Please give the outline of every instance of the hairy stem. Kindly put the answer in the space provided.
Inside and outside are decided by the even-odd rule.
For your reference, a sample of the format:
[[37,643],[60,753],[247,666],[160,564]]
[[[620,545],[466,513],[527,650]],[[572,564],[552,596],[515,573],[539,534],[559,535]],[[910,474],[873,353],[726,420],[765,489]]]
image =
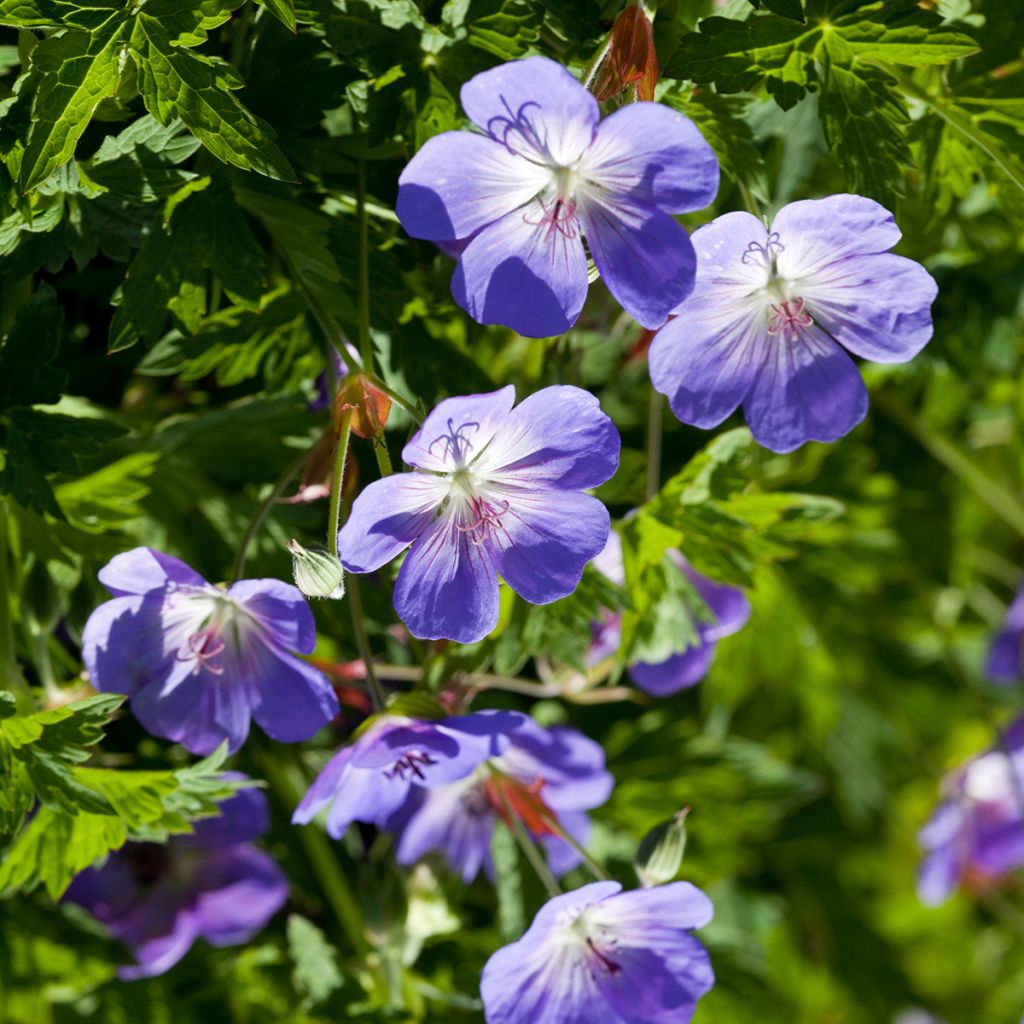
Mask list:
[[549,868],[542,854],[510,805],[500,786],[496,786],[495,790],[505,812],[504,820],[526,858],[548,892],[549,896],[553,898],[562,894],[561,887]]
[[347,409],[342,413],[338,439],[336,443],[333,463],[327,543],[329,551],[333,556],[338,557],[338,536],[340,525],[345,467],[351,431],[353,409]]

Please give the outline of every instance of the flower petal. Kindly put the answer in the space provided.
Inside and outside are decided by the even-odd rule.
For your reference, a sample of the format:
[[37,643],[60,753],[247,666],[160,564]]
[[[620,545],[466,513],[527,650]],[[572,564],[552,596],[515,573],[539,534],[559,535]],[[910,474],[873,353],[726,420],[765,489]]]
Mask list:
[[661,103],[637,102],[620,108],[599,123],[592,145],[584,156],[580,170],[582,175],[617,196],[629,197],[635,201],[656,206],[670,213],[681,213],[703,208],[714,200],[719,185],[719,166],[713,150],[690,119]]
[[494,392],[448,398],[439,403],[428,415],[420,428],[403,449],[402,456],[406,464],[434,472],[450,472],[459,467],[460,462],[474,460],[487,447],[498,432],[504,429],[515,400],[515,386],[509,385]]
[[889,211],[873,200],[853,194],[837,194],[823,199],[797,201],[786,206],[776,215],[770,229],[779,234],[781,249],[777,256],[778,273],[786,279],[793,280],[813,276],[831,264],[853,255],[881,253],[891,249],[900,239],[901,233]]
[[297,587],[275,578],[242,580],[235,583],[228,589],[228,595],[244,607],[245,611],[260,623],[275,643],[286,649],[309,654],[315,646],[316,638],[315,621],[307,601]]
[[931,305],[937,294],[937,284],[921,264],[900,256],[885,253],[865,257],[853,256],[824,268],[801,285],[801,293],[811,314],[835,339],[856,355],[881,363],[899,363],[913,358],[933,336]]
[[278,864],[265,851],[244,844],[205,859],[197,870],[194,883],[198,890],[193,911],[197,932],[214,946],[235,945],[246,941],[263,928],[284,904],[289,892],[288,881]]
[[[769,236],[763,222],[747,212],[730,212],[697,229],[691,240],[697,255],[697,275],[694,293],[677,312],[693,312],[695,308],[714,302],[726,302],[744,299],[768,283],[771,277],[771,256],[775,247],[769,248]],[[736,291],[728,291],[731,285]]]
[[549,164],[569,166],[575,163],[591,143],[600,115],[598,105],[591,93],[562,65],[546,57],[532,57],[505,63],[478,74],[462,85],[460,93],[462,106],[472,121],[481,129],[516,152],[527,152]]
[[763,446],[779,453],[790,452],[810,440],[829,442],[845,435],[865,417],[868,406],[867,391],[855,365],[842,348],[815,327],[801,330],[798,340],[778,336],[767,348],[767,357],[743,406],[754,437]]
[[531,395],[510,412],[501,431],[483,451],[474,468],[478,474],[505,484],[582,489],[598,486],[613,476],[618,466],[621,441],[615,425],[601,409],[598,399],[588,391],[572,386],[551,386]]
[[683,304],[678,314],[656,334],[649,351],[649,370],[653,387],[667,397],[674,415],[683,422],[705,429],[716,426],[729,417],[748,395],[762,364],[768,357],[765,317],[756,303],[741,301],[706,303],[698,299]]
[[496,627],[498,616],[499,593],[496,564],[488,545],[474,543],[468,531],[460,530],[455,516],[447,514],[439,517],[417,538],[401,568],[394,591],[394,605],[399,616],[413,635],[421,639],[450,639],[462,643],[472,643],[481,639]]
[[638,688],[653,696],[668,696],[698,683],[707,673],[713,660],[715,643],[703,641],[659,663],[638,662],[629,666],[629,675]]
[[180,560],[147,547],[137,547],[116,556],[99,571],[98,576],[101,583],[114,595],[143,594],[153,590],[164,589],[170,582],[204,588],[209,586],[205,579]]
[[117,972],[120,979],[126,981],[158,976],[166,972],[183,958],[198,937],[198,929],[194,915],[190,910],[181,909],[174,918],[171,932],[143,938],[136,943],[129,943],[138,965],[120,967]]
[[700,634],[706,640],[715,641],[733,634],[742,628],[748,622],[751,612],[750,604],[743,589],[714,581],[693,569],[682,557],[677,555],[677,564],[694,585],[714,619],[712,623],[702,622],[698,623]]
[[527,337],[548,337],[563,333],[576,322],[586,297],[588,282],[586,258],[574,219],[552,224],[545,206],[538,200],[508,214],[480,231],[470,242],[461,257],[452,278],[452,293],[456,302],[479,323],[504,325]]
[[309,824],[320,810],[334,799],[350,771],[349,766],[353,751],[353,747],[344,747],[333,756],[311,785],[293,813],[291,820],[293,824]]
[[94,610],[87,621],[82,636],[82,656],[92,685],[99,691],[132,694],[141,686],[153,680],[166,678],[174,666],[172,653],[165,654],[165,635],[162,611],[164,599],[160,591],[147,596],[127,595],[105,602]]
[[482,228],[530,201],[543,189],[550,179],[550,173],[543,167],[509,151],[503,144],[491,138],[464,131],[448,131],[429,139],[405,168],[400,176],[396,213],[406,232],[413,237],[437,241],[448,241],[468,238]]
[[376,480],[362,490],[353,504],[349,517],[339,533],[339,554],[345,569],[351,572],[365,573],[374,571],[395,558],[423,532],[429,528],[443,497],[438,478],[426,474],[402,473]]
[[680,224],[662,210],[631,200],[617,200],[613,197],[601,200],[591,199],[579,208],[579,214],[592,256],[608,289],[626,311],[644,327],[654,329],[662,327],[671,312],[693,291],[697,260],[691,240]]
[[331,684],[323,674],[312,666],[272,645],[254,641],[249,646],[245,669],[246,675],[257,695],[252,717],[271,738],[283,743],[301,742],[310,738],[340,712],[339,704]]
[[602,550],[607,540],[610,524],[609,512],[599,500],[581,492],[555,490],[500,492],[495,488],[495,492],[508,494],[509,510],[501,517],[501,529],[493,534],[499,574],[518,594],[533,604],[545,604],[571,594],[579,584],[585,565]]
[[222,741],[228,740],[230,754],[240,748],[249,732],[251,696],[247,683],[235,675],[212,679],[207,672],[191,673],[170,690],[160,681],[155,681],[141,688],[131,701],[131,711],[147,731],[154,735],[178,742],[192,753],[204,756],[213,752]]

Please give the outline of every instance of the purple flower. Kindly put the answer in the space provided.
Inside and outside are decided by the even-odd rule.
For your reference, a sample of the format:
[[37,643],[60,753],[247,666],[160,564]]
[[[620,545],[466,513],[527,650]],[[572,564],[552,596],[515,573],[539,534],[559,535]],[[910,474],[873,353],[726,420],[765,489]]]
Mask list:
[[918,875],[918,893],[923,903],[939,905],[962,883],[977,887],[984,887],[1013,869],[1024,865],[1024,719],[1019,719],[1003,736],[1006,749],[995,748],[969,761],[947,777],[942,785],[945,799],[919,834],[919,842],[927,852]]
[[308,824],[322,808],[330,804],[326,825],[329,835],[339,839],[354,820],[383,827],[387,819],[405,802],[414,789],[442,785],[466,777],[482,762],[506,749],[509,734],[520,727],[525,717],[515,712],[484,711],[430,722],[389,715],[378,717],[352,744],[338,752],[316,778],[292,816],[293,823]]
[[465,242],[452,282],[454,299],[478,322],[503,324],[527,336],[546,337],[569,330],[582,310],[588,287],[587,258],[580,235],[585,233],[591,257],[612,294],[634,318],[648,328],[657,328],[693,288],[695,253],[686,232],[671,215],[708,206],[717,192],[719,169],[714,153],[688,118],[660,104],[641,102],[622,107],[602,122],[595,97],[561,65],[541,56],[511,62],[478,74],[461,87],[461,104],[483,134],[457,131],[436,135],[422,147],[400,176],[397,215],[409,235],[441,243]]
[[[711,621],[691,620],[699,642],[657,663],[635,661],[627,667],[632,680],[643,691],[654,696],[667,696],[694,685],[706,675],[712,663],[718,640],[735,633],[747,623],[751,611],[749,602],[741,589],[712,581],[692,568],[682,555],[675,551],[668,551],[666,557],[688,579],[704,602],[711,617]],[[600,620],[592,624],[592,642],[587,654],[587,664],[590,668],[618,652],[621,640],[622,613],[607,612]],[[594,561],[594,565],[613,582],[621,585],[625,582],[621,540],[618,534],[612,530],[605,549]]]
[[1002,627],[996,634],[991,645],[987,665],[987,674],[990,679],[998,683],[1014,683],[1022,678],[1022,648],[1024,648],[1024,585],[1018,591],[1005,617]]
[[241,580],[225,590],[213,586],[179,560],[143,546],[115,556],[99,573],[99,579],[115,597],[92,612],[83,632],[83,657],[92,683],[98,690],[130,694],[132,712],[150,733],[178,742],[195,754],[208,754],[226,739],[232,752],[239,748],[248,734],[251,716],[269,736],[281,742],[305,741],[338,712],[338,703],[327,678],[289,651],[309,653],[316,643],[313,615],[297,587],[273,579]]
[[689,930],[707,925],[713,914],[712,904],[700,890],[685,882],[623,893],[619,882],[595,882],[546,902],[523,937],[493,954],[482,971],[481,992],[487,1024],[687,1024],[699,999],[712,988],[714,977],[706,950]]
[[873,200],[853,195],[795,202],[780,210],[769,229],[749,213],[730,212],[694,233],[693,240],[699,257],[695,291],[675,310],[676,316],[654,337],[649,356],[653,386],[668,397],[674,414],[682,421],[705,429],[721,424],[741,403],[754,436],[761,445],[778,452],[790,452],[809,440],[833,441],[849,432],[867,414],[867,393],[854,361],[843,351],[880,363],[901,363],[915,356],[933,335],[930,308],[938,290],[934,281],[920,264],[888,252],[902,236],[890,213]]
[[452,866],[469,883],[483,867],[492,880],[495,874],[490,852],[492,834],[499,818],[507,821],[514,814],[546,850],[551,868],[559,876],[577,866],[582,859],[575,849],[558,834],[561,829],[585,847],[591,828],[586,811],[606,802],[614,782],[605,767],[602,746],[569,728],[546,729],[525,718],[501,754],[479,765],[470,775],[446,785],[415,791],[385,827],[400,834],[396,855],[400,864],[411,865],[433,850],[443,851]]
[[288,881],[272,857],[250,843],[268,830],[267,800],[259,790],[244,789],[221,806],[222,817],[196,821],[193,835],[172,837],[166,844],[129,843],[111,855],[101,867],[89,868],[76,877],[64,898],[83,906],[133,952],[137,965],[120,968],[118,975],[125,980],[161,975],[178,962],[200,936],[215,947],[242,944],[263,928],[284,903],[288,894]]
[[339,537],[341,560],[349,572],[373,572],[412,546],[398,575],[394,597],[397,613],[415,637],[430,639],[447,638],[465,643],[478,641],[497,626],[500,576],[527,601],[541,605],[569,595],[578,585],[585,564],[603,549],[609,530],[609,514],[600,501],[581,492],[605,482],[617,469],[620,443],[617,431],[592,394],[571,386],[548,387],[530,396],[514,409],[515,389],[511,385],[492,393],[442,400],[406,446],[402,458],[416,470],[375,481],[361,492]]

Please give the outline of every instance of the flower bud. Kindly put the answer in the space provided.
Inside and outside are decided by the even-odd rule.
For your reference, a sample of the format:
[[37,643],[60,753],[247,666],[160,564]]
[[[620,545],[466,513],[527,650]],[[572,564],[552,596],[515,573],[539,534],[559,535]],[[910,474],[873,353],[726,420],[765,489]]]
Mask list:
[[684,855],[686,843],[685,819],[689,812],[690,807],[685,807],[670,819],[654,827],[644,838],[639,845],[634,862],[634,868],[642,886],[646,888],[668,883],[675,879]]
[[369,439],[378,436],[386,424],[392,403],[390,398],[376,387],[362,373],[345,378],[340,385],[335,401],[334,411],[336,423],[340,423],[340,415],[347,410],[352,410],[351,428],[353,433],[362,438]]
[[344,576],[342,566],[338,558],[322,548],[306,549],[294,539],[289,544],[289,549],[293,556],[293,574],[296,586],[307,597],[338,599],[344,597]]

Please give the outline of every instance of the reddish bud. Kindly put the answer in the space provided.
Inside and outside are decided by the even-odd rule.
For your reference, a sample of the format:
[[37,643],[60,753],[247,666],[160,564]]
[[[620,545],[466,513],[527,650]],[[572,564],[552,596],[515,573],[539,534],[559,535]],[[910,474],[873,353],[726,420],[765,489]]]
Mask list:
[[374,438],[382,431],[387,421],[392,403],[390,398],[375,386],[361,373],[343,379],[333,406],[335,424],[340,424],[341,415],[350,409],[353,413],[351,424],[352,432],[364,439]]
[[509,776],[495,772],[485,782],[485,791],[489,801],[497,813],[507,825],[511,827],[510,813],[519,819],[533,836],[538,837],[546,834],[556,836],[560,834],[549,824],[556,817],[540,795],[544,780],[538,779],[529,786]]
[[651,23],[641,5],[631,4],[618,15],[613,25],[608,49],[598,67],[592,87],[593,94],[598,101],[607,101],[632,85],[637,100],[652,101],[659,73]]

